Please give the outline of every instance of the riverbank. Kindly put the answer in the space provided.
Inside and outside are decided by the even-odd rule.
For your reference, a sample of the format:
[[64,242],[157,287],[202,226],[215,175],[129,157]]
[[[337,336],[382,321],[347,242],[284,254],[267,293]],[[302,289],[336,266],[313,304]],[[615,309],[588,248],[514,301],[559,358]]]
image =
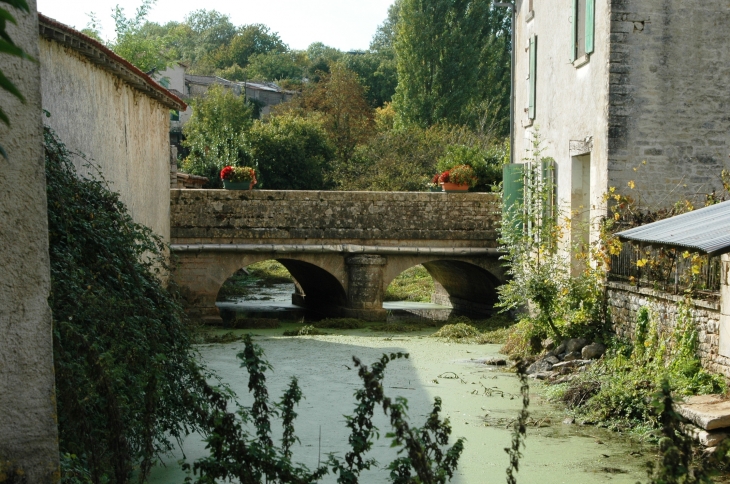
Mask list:
[[[250,330],[214,330],[219,335],[229,332],[236,336],[251,331],[275,370],[267,375],[271,399],[278,399],[291,376],[298,376],[305,399],[297,410],[299,416],[295,425],[301,444],[294,448],[294,460],[313,467],[330,452],[342,452],[348,438],[342,415],[353,413],[354,404],[353,393],[360,383],[350,359],[356,355],[366,362],[372,362],[384,352],[405,351],[411,355],[409,359],[393,362],[386,371],[385,388],[390,397],[402,396],[408,399],[412,425],[421,425],[436,396],[443,398],[443,415],[450,417],[453,429],[452,438],[465,437],[467,442],[454,482],[461,484],[504,483],[508,458],[503,449],[510,444],[512,423],[520,407],[518,382],[514,374],[479,362],[499,356],[499,344],[455,344],[429,337],[434,328],[402,333],[375,332],[363,328],[327,330],[337,334],[317,336],[283,337],[281,333],[294,323],[284,323],[281,328]],[[518,478],[519,482],[547,484],[586,482],[634,483],[645,478],[644,463],[651,457],[642,446],[617,434],[593,427],[563,424],[564,412],[543,399],[541,384],[533,382],[530,427]],[[200,356],[236,393],[244,405],[251,402],[247,389],[247,375],[234,355],[244,347],[242,341],[199,345]],[[178,453],[166,460],[168,467],[155,467],[150,480],[154,483],[182,482],[184,475],[175,462],[183,456]],[[374,447],[373,455],[383,466],[393,459],[387,438],[388,424],[381,414],[376,414],[376,425],[381,429],[381,438]],[[190,436],[184,443],[183,449],[189,463],[206,454],[199,436]],[[387,482],[387,471],[377,470],[367,477],[367,483]],[[331,474],[323,482],[335,482]]]

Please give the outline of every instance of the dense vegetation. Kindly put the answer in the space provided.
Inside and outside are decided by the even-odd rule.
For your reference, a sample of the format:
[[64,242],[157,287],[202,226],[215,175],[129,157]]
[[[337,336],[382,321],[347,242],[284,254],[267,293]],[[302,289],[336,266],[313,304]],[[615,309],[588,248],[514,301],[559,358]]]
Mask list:
[[[378,28],[367,51],[344,52],[317,42],[300,52],[291,49],[263,24],[234,26],[227,16],[216,11],[196,10],[182,21],[162,25],[146,20],[157,0],[144,0],[133,16],[127,17],[121,7],[115,10],[116,37],[107,45],[145,71],[161,70],[177,61],[188,65],[188,73],[219,76],[234,81],[272,82],[298,93],[291,102],[281,105],[267,118],[259,119],[259,106],[222,89],[211,89],[205,97],[192,100],[193,117],[184,128],[186,154],[181,166],[188,172],[209,177],[209,187],[219,187],[218,173],[225,165],[253,166],[260,171],[259,188],[281,189],[426,190],[440,159],[450,152],[469,150],[469,160],[477,164],[479,183],[473,190],[486,191],[501,180],[501,165],[509,148],[503,141],[509,130],[510,18],[506,10],[493,7],[487,2],[454,3],[441,0],[396,0],[383,24]],[[85,33],[99,37],[93,18]]]

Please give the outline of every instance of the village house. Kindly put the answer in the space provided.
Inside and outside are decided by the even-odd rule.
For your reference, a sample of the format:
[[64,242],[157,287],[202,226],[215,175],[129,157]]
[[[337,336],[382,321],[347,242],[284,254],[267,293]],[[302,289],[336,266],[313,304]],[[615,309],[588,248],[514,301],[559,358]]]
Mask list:
[[[664,207],[686,197],[699,199],[719,186],[720,171],[727,166],[730,142],[730,92],[726,86],[730,75],[730,52],[726,26],[730,25],[730,9],[724,0],[516,0],[515,20],[515,71],[514,162],[529,156],[536,131],[544,141],[542,156],[555,158],[558,200],[565,211],[578,213],[581,221],[594,220],[606,214],[602,198],[611,186],[628,193],[628,184],[633,180],[645,206]],[[586,234],[573,232],[578,243]]]
[[[727,34],[730,12],[725,0],[517,0],[515,4],[514,161],[519,164],[530,158],[536,133],[543,139],[541,156],[554,159],[557,200],[564,213],[572,218],[571,241],[574,245],[598,237],[595,222],[607,214],[604,196],[614,186],[617,193],[631,194],[646,208],[665,208],[687,198],[701,207],[707,194],[721,187],[720,172],[728,167],[730,140],[730,91],[727,86],[730,75],[730,38]],[[730,376],[730,293],[728,289],[728,259],[726,255],[721,266],[718,259],[702,270],[715,292],[705,300],[694,300],[694,313],[700,341],[699,351],[703,366]],[[676,287],[659,289],[613,279],[608,286],[609,307],[617,334],[631,338],[638,308],[646,304],[655,310],[663,324],[671,326],[676,319],[678,304],[684,297]],[[637,270],[636,259],[626,259],[625,268]],[[520,172],[513,164],[512,173],[518,177]],[[662,241],[642,241],[662,245]]]
[[170,111],[185,111],[188,107],[182,100],[141,71],[97,41],[67,26],[45,16],[39,14],[42,107],[50,116],[43,121],[54,130],[70,151],[84,154],[86,159],[76,155],[74,162],[79,173],[84,174],[95,171],[87,166],[88,161],[98,166],[100,172],[128,208],[134,220],[150,228],[168,243],[170,234],[170,183],[171,155],[169,139]]

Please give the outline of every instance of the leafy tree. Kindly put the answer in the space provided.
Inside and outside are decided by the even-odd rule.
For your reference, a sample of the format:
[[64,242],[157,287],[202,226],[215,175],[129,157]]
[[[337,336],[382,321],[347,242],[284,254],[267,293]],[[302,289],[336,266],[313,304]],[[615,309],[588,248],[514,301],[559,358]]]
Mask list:
[[320,42],[315,42],[308,47],[306,51],[308,62],[306,76],[310,81],[317,82],[321,79],[322,74],[329,73],[331,63],[340,61],[342,57],[342,52],[335,48],[327,46]]
[[379,52],[369,52],[353,54],[349,53],[343,56],[342,64],[350,70],[357,74],[360,82],[365,89],[365,96],[369,104],[373,107],[382,107],[385,103],[390,102],[397,86],[397,69],[394,50]]
[[[6,54],[15,57],[32,60],[25,51],[16,45],[6,31],[7,22],[16,24],[15,18],[5,8],[0,8],[0,53]],[[25,98],[14,84],[6,77],[0,68],[0,89],[8,92],[22,102],[25,103]],[[25,0],[0,0],[0,3],[5,3],[23,12],[29,13],[30,10]],[[0,106],[0,119],[6,126],[10,126],[10,121],[7,115]],[[7,159],[7,154],[0,144],[0,154]]]
[[287,53],[288,47],[284,44],[276,33],[272,33],[267,26],[260,24],[252,24],[240,27],[235,35],[230,42],[221,46],[215,51],[210,53],[213,62],[217,68],[221,69],[236,64],[244,68],[248,65],[251,57],[258,54],[277,53]]
[[195,46],[193,52],[186,52],[186,58],[194,62],[202,58],[203,56],[229,44],[237,33],[236,28],[228,16],[217,11],[201,9],[190,13],[185,18],[185,24],[188,25],[194,35]]
[[378,53],[393,51],[396,37],[397,26],[400,16],[400,9],[404,0],[395,0],[388,10],[388,15],[383,24],[379,25],[369,47],[370,51]]
[[246,137],[246,146],[259,172],[259,185],[263,188],[285,190],[315,190],[328,188],[329,164],[335,155],[322,124],[314,120],[288,115],[272,117],[268,122],[256,121]]
[[441,122],[456,124],[468,124],[504,134],[508,129],[509,91],[509,19],[506,13],[492,7],[490,2],[438,0],[402,0],[395,43],[399,82],[393,100],[400,124],[414,123],[426,127]]
[[303,60],[300,54],[293,52],[280,52],[275,51],[264,53],[252,55],[249,59],[249,65],[245,70],[247,79],[275,81],[283,79],[289,79],[301,82],[303,71]]
[[283,110],[294,110],[302,115],[318,115],[335,148],[338,161],[348,163],[357,145],[366,141],[372,134],[374,130],[374,114],[364,97],[365,91],[359,82],[358,76],[353,72],[345,68],[342,64],[334,63],[329,74],[324,74],[320,82],[312,85],[286,107],[282,107]]
[[183,162],[182,166],[186,172],[209,177],[212,186],[219,186],[218,174],[223,167],[229,165],[246,165],[250,161],[244,146],[246,132],[253,122],[253,109],[244,96],[239,96],[221,86],[217,85],[210,88],[205,97],[192,100],[193,116],[183,129],[186,139],[182,144],[190,150],[190,154]]
[[162,37],[146,35],[142,30],[151,9],[155,4],[157,0],[142,0],[142,4],[137,9],[133,17],[127,18],[122,7],[116,6],[112,15],[115,25],[116,39],[108,45],[114,52],[127,60],[146,73],[154,69],[163,70],[171,63],[164,55],[165,43]]

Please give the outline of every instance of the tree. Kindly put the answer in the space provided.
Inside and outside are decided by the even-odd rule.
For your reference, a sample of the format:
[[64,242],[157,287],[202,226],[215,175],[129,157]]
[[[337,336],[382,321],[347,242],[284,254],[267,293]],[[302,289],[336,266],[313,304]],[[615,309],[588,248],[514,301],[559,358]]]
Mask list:
[[276,33],[271,33],[267,26],[260,24],[252,24],[240,27],[235,35],[229,43],[221,46],[215,51],[210,53],[213,62],[217,68],[222,69],[230,66],[236,64],[244,68],[248,65],[251,57],[255,55],[260,55],[270,53],[287,53],[288,47],[284,44]]
[[365,99],[365,90],[359,82],[358,75],[349,70],[339,63],[333,63],[329,74],[324,74],[320,82],[311,86],[287,106],[281,109],[293,111],[303,116],[317,116],[320,120],[334,146],[338,163],[348,163],[356,147],[371,137],[374,131],[374,112]]
[[268,122],[256,121],[246,137],[246,146],[258,170],[259,176],[259,184],[262,188],[284,190],[316,190],[328,188],[329,164],[335,155],[323,128],[317,121],[289,115],[272,117]]
[[391,101],[398,82],[397,75],[397,69],[394,50],[389,51],[357,53],[343,55],[342,64],[358,75],[360,83],[365,87],[365,96],[369,104],[374,108],[381,107],[386,103]]
[[430,126],[438,122],[457,124],[468,124],[475,128],[497,126],[501,134],[508,130],[509,88],[509,17],[488,2],[461,0],[402,0],[396,31],[395,49],[397,53],[398,85],[393,101],[400,123]]
[[393,51],[395,42],[397,25],[399,20],[401,7],[403,0],[395,0],[388,10],[388,15],[383,24],[379,25],[374,35],[369,48],[371,52],[382,53],[382,52]]
[[249,158],[244,145],[245,133],[251,126],[253,119],[253,109],[244,96],[238,96],[218,84],[209,89],[205,97],[192,100],[193,116],[183,129],[186,138],[182,145],[190,149],[190,154],[183,162],[183,168],[186,172],[209,177],[212,186],[219,186],[218,174],[221,168],[228,165],[241,166],[248,164]]
[[265,80],[272,81],[284,79],[289,79],[301,82],[303,74],[303,60],[299,54],[292,52],[281,52],[273,51],[265,53],[255,54],[250,57],[248,66],[245,70],[247,79],[254,80]]
[[116,6],[112,15],[115,25],[116,38],[108,46],[117,54],[130,62],[144,72],[154,70],[164,70],[171,62],[163,54],[165,47],[164,37],[147,35],[143,30],[148,15],[157,0],[142,0],[142,4],[137,9],[133,17],[127,18],[122,7]]

